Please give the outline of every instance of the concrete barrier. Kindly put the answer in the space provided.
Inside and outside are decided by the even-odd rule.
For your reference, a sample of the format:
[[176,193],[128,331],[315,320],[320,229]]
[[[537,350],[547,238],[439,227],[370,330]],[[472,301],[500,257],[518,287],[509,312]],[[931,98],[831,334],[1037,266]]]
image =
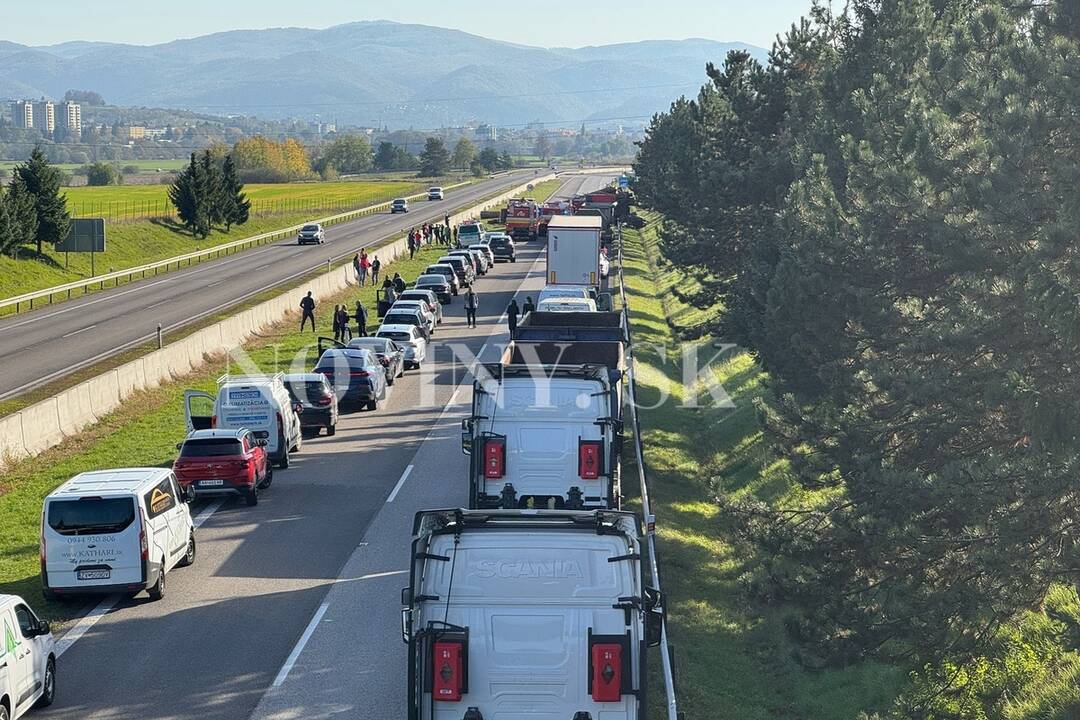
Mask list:
[[[151,389],[187,374],[204,364],[206,356],[234,348],[297,309],[301,298],[310,290],[317,299],[322,300],[356,284],[349,265],[320,275],[305,286],[286,291],[280,295],[142,357],[13,414],[0,418],[0,464],[5,456],[17,458],[35,455],[79,432],[119,406],[120,402],[138,390]],[[499,205],[512,197],[520,197],[529,183],[538,183],[555,177],[551,175],[532,179],[518,187],[463,212],[455,213],[450,222],[456,224],[477,216],[481,209]],[[391,263],[408,253],[404,237],[400,237],[374,250],[392,277]]]
[[76,435],[87,427],[95,423],[97,419],[93,412],[88,383],[84,382],[65,391],[56,396],[56,402],[60,429],[64,436],[70,437]]
[[24,444],[21,413],[14,413],[0,419],[0,462],[20,459],[32,455],[26,448]]

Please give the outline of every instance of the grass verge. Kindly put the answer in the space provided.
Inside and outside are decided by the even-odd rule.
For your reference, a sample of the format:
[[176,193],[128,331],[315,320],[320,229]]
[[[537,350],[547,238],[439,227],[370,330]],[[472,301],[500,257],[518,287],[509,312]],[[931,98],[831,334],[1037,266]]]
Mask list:
[[[671,291],[682,280],[681,273],[663,262],[656,246],[656,217],[647,216],[651,223],[642,230],[625,234],[624,259],[631,325],[637,353],[636,366],[645,460],[658,528],[657,548],[663,586],[669,598],[669,635],[673,643],[680,707],[691,718],[856,720],[860,712],[888,710],[904,682],[904,673],[897,668],[873,663],[844,669],[812,672],[796,663],[784,631],[783,610],[758,606],[743,590],[739,580],[749,559],[736,555],[713,498],[714,477],[727,492],[748,493],[772,501],[799,500],[800,492],[792,482],[785,462],[769,453],[753,410],[753,399],[765,391],[762,372],[748,353],[735,350],[721,356],[714,365],[715,377],[732,401],[718,404],[703,385],[689,390],[684,386],[681,347],[671,326],[701,321],[717,311],[686,307]],[[654,677],[651,703],[653,716],[662,716],[663,696]],[[699,350],[700,368],[717,352],[709,342]],[[636,470],[630,462],[623,478],[631,478]]]

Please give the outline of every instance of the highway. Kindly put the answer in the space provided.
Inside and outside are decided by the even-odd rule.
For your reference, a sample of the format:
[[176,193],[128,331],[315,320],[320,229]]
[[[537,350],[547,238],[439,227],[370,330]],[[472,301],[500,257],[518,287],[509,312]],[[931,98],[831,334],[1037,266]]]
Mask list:
[[[196,564],[170,573],[167,596],[161,601],[108,598],[95,608],[96,622],[82,621],[70,632],[83,633],[59,658],[57,703],[36,716],[74,719],[166,718],[231,719],[365,718],[395,720],[404,717],[405,648],[400,639],[400,590],[406,583],[412,517],[418,509],[464,505],[467,500],[467,459],[460,451],[460,422],[471,406],[471,384],[464,364],[454,360],[446,344],[460,342],[483,361],[496,361],[508,338],[502,314],[512,296],[536,296],[543,284],[543,245],[537,242],[520,244],[517,264],[500,264],[477,284],[480,301],[477,329],[466,328],[460,297],[447,307],[445,320],[435,337],[435,362],[398,380],[388,401],[378,411],[343,414],[336,435],[307,441],[289,470],[279,472],[255,509],[234,500],[200,502],[191,507],[200,523]],[[598,175],[569,177],[559,193],[564,195],[600,187],[609,179]]]
[[327,228],[324,246],[297,246],[294,240],[285,240],[133,283],[0,320],[0,364],[5,368],[0,378],[0,399],[16,395],[39,383],[52,380],[154,337],[159,322],[166,333],[206,315],[214,314],[246,298],[325,266],[328,258],[341,256],[429,221],[442,220],[445,213],[527,181],[533,171],[518,172],[447,191],[445,201],[416,201],[408,214],[381,213]]

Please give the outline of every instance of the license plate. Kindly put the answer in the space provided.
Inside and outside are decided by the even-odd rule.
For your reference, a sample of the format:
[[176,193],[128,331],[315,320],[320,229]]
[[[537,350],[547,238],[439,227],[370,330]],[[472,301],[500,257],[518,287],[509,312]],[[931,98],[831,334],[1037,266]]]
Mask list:
[[224,482],[222,479],[213,479],[209,480],[201,480],[198,484],[205,487],[208,486],[222,486]]
[[107,569],[96,569],[92,570],[79,570],[77,573],[77,580],[99,580],[110,579],[111,575],[111,570]]

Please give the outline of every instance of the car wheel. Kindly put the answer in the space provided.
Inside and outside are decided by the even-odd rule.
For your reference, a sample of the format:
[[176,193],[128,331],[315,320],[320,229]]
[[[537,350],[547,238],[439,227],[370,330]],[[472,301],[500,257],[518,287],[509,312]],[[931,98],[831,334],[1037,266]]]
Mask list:
[[165,577],[166,573],[165,568],[165,561],[162,557],[161,566],[161,570],[155,583],[152,587],[148,589],[148,593],[151,600],[158,601],[162,599],[165,595]]
[[278,463],[278,467],[282,469],[287,469],[290,464],[289,451],[287,447],[283,451],[282,456]]
[[386,381],[386,385],[389,386],[393,386],[396,378],[397,376],[393,374],[392,375],[387,377]]
[[368,411],[373,411],[377,410],[378,406],[378,399],[374,399],[366,403],[366,407]]
[[50,590],[42,588],[42,596],[45,601],[53,602],[62,600],[62,597],[56,593]]
[[[42,708],[50,706],[53,702],[55,698],[55,658],[49,657],[46,664],[45,673],[43,680],[43,689],[42,694],[35,703],[35,707]],[[3,708],[0,708],[0,718],[3,718]]]
[[259,486],[256,484],[249,489],[245,495],[245,501],[248,506],[256,506],[258,503]]
[[298,431],[295,442],[291,449],[292,451],[296,452],[300,452],[302,448],[303,444],[303,433]]
[[273,481],[273,468],[271,463],[267,462],[266,467],[266,471],[263,480],[258,484],[262,488],[269,488]]
[[327,436],[334,436],[336,433],[336,424],[326,425],[326,430]]
[[186,567],[191,565],[194,563],[196,555],[196,543],[193,532],[189,535],[189,542],[185,554],[178,564],[181,567]]

